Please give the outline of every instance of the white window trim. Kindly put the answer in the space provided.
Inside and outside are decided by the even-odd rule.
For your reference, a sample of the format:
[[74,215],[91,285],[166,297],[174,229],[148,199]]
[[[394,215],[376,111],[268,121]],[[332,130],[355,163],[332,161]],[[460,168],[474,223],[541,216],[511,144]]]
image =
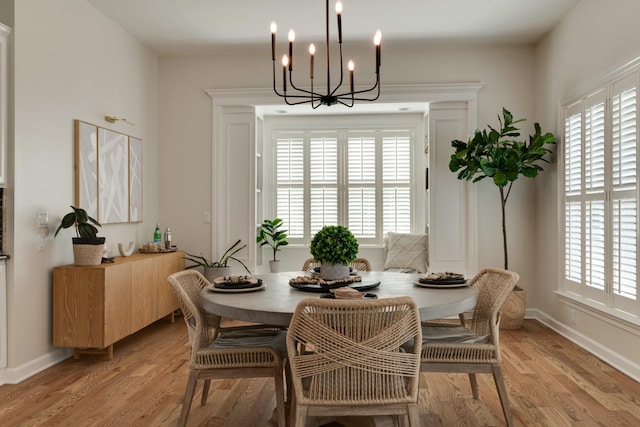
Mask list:
[[[412,232],[418,233],[426,228],[428,219],[428,210],[425,186],[425,173],[419,173],[427,168],[427,157],[420,142],[425,134],[423,115],[414,113],[399,113],[380,115],[323,115],[313,117],[313,124],[309,126],[309,117],[303,116],[308,120],[296,120],[289,117],[274,116],[264,117],[264,145],[265,149],[263,153],[264,181],[263,191],[265,195],[264,209],[266,217],[273,217],[275,213],[276,188],[274,167],[275,161],[275,148],[272,143],[273,132],[306,131],[320,132],[324,130],[349,131],[368,131],[374,128],[379,129],[392,129],[397,128],[408,129],[412,134],[412,169],[413,173],[411,185],[412,203],[411,211],[412,222],[411,226]],[[367,239],[360,242],[362,246],[377,247],[383,247],[384,243],[383,236],[379,235],[376,239]],[[298,244],[290,242],[290,246],[308,246],[309,242],[304,241]]]
[[[558,286],[556,293],[563,299],[573,301],[581,307],[602,315],[608,318],[617,320],[611,322],[619,326],[618,320],[629,325],[640,326],[640,292],[638,293],[632,313],[616,308],[612,301],[615,295],[610,295],[606,305],[585,295],[584,290],[570,283],[564,278],[565,268],[565,260],[564,197],[565,193],[564,160],[564,135],[565,113],[568,108],[581,102],[592,95],[601,91],[606,91],[607,104],[610,104],[610,87],[617,82],[636,74],[640,74],[640,56],[620,66],[609,71],[578,87],[563,97],[558,104],[558,123],[562,125],[562,145],[558,151],[558,162],[559,168],[557,188],[559,214],[557,218],[557,224],[560,231],[557,243],[557,250],[560,262],[557,269],[557,280]],[[640,84],[637,91],[640,95]],[[640,261],[636,266],[640,269]],[[637,126],[640,130],[640,121]],[[640,270],[637,275],[640,277]],[[640,164],[638,172],[640,174]]]

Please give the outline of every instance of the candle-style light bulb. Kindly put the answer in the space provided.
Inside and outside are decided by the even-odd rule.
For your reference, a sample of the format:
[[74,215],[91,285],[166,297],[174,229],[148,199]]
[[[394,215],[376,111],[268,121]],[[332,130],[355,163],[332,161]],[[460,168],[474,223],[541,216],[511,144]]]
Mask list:
[[293,63],[293,43],[295,39],[295,31],[291,28],[289,31],[288,35],[289,45],[289,71],[292,71]]
[[285,93],[287,89],[286,76],[287,67],[289,64],[289,60],[287,55],[286,54],[282,56],[283,76],[283,90]]
[[338,0],[335,5],[335,10],[337,15],[338,35],[338,39],[339,43],[342,43],[342,24],[341,17],[343,8],[342,3],[340,0]]
[[354,64],[352,60],[349,60],[348,65],[348,69],[350,73],[350,88],[352,95],[354,91]]
[[375,47],[376,61],[376,73],[378,73],[380,67],[381,61],[381,54],[380,50],[381,38],[381,34],[380,30],[377,30],[375,34],[373,39]]
[[272,61],[275,61],[276,57],[276,46],[275,48],[276,42],[276,38],[277,26],[275,22],[276,21],[272,21],[270,25],[271,36],[272,46]]
[[313,79],[314,75],[314,57],[316,50],[315,46],[312,42],[309,47],[310,61],[310,78]]

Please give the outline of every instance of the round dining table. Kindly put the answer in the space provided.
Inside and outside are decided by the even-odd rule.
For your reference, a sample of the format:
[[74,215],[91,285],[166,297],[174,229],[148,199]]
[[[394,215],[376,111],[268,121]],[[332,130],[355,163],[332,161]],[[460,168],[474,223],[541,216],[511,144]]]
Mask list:
[[[231,292],[227,290],[211,290],[208,286],[201,291],[203,309],[223,317],[251,322],[283,326],[288,326],[297,305],[303,298],[320,297],[322,293],[306,291],[290,286],[290,280],[299,276],[309,276],[308,272],[295,271],[263,274],[255,276],[261,280],[264,286],[260,289],[243,292]],[[385,298],[401,296],[411,296],[417,304],[422,321],[444,318],[457,315],[473,308],[476,302],[476,290],[469,286],[446,286],[428,287],[416,285],[421,274],[376,271],[356,273],[362,278],[361,282],[356,282],[351,285],[371,287],[361,292],[375,295],[379,298]]]

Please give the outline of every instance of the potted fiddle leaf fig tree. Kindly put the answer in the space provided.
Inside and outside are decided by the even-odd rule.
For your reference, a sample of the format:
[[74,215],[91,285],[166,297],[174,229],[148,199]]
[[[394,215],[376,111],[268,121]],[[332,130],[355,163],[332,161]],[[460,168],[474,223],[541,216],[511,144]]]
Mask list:
[[74,258],[75,265],[84,266],[101,264],[104,250],[105,237],[97,237],[98,229],[95,227],[101,227],[101,224],[89,215],[84,209],[71,206],[72,210],[63,217],[61,222],[54,234],[54,239],[62,229],[68,228],[75,226],[77,236],[72,238]]
[[279,272],[279,261],[277,258],[277,252],[280,251],[280,247],[288,245],[286,230],[280,230],[280,228],[283,224],[283,220],[279,218],[272,220],[265,219],[261,225],[260,231],[256,239],[256,243],[260,243],[260,248],[266,245],[270,246],[273,252],[273,260],[270,261],[270,272]]
[[[556,143],[556,137],[551,133],[543,133],[538,122],[534,124],[535,133],[529,136],[528,141],[519,141],[520,129],[514,125],[526,120],[524,119],[513,120],[513,115],[503,107],[502,118],[498,116],[500,126],[497,130],[488,124],[488,130],[479,130],[466,142],[458,140],[451,141],[455,151],[450,157],[449,169],[457,175],[458,179],[478,182],[489,177],[499,191],[501,208],[502,234],[505,269],[509,269],[507,239],[506,216],[506,207],[514,182],[521,176],[534,179],[543,169],[541,163],[549,163],[544,157],[552,151],[547,147]],[[514,329],[520,327],[524,316],[524,291],[516,285],[516,294],[512,294],[505,307],[501,321],[502,329]],[[517,313],[514,318],[508,313]]]
[[315,260],[321,262],[320,271],[321,278],[325,280],[332,280],[341,279],[349,276],[349,263],[354,260],[357,256],[359,245],[355,237],[349,229],[343,226],[325,226],[316,233],[311,242],[310,251]]

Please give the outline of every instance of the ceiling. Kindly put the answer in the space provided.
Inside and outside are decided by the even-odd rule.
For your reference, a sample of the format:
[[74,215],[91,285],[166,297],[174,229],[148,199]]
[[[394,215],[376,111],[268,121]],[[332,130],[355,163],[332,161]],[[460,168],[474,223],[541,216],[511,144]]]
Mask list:
[[[318,0],[87,0],[143,43],[161,55],[186,54],[200,54],[220,48],[242,45],[270,44],[270,22],[275,19],[279,27],[278,40],[285,41],[289,28],[295,28],[298,41],[323,41],[325,32],[325,3]],[[403,41],[439,43],[535,43],[580,0],[343,0],[343,40],[348,41],[371,40],[377,28],[382,31],[384,41]],[[332,16],[335,1],[331,0],[329,5]]]
[[[296,31],[296,41],[323,43],[325,36],[325,2],[317,0],[86,0],[159,55],[205,55],[217,50],[250,46],[270,48],[270,23],[276,20],[278,27],[278,44],[286,43],[287,30],[293,27]],[[376,30],[381,30],[384,43],[475,44],[532,44],[541,39],[579,0],[343,0],[343,39],[345,43],[371,41]],[[351,109],[342,106],[313,110],[307,105],[291,107],[283,104],[263,107],[263,114],[319,114],[376,112],[425,111],[428,104],[400,104],[362,103]],[[334,0],[329,1],[331,34],[335,35]]]

